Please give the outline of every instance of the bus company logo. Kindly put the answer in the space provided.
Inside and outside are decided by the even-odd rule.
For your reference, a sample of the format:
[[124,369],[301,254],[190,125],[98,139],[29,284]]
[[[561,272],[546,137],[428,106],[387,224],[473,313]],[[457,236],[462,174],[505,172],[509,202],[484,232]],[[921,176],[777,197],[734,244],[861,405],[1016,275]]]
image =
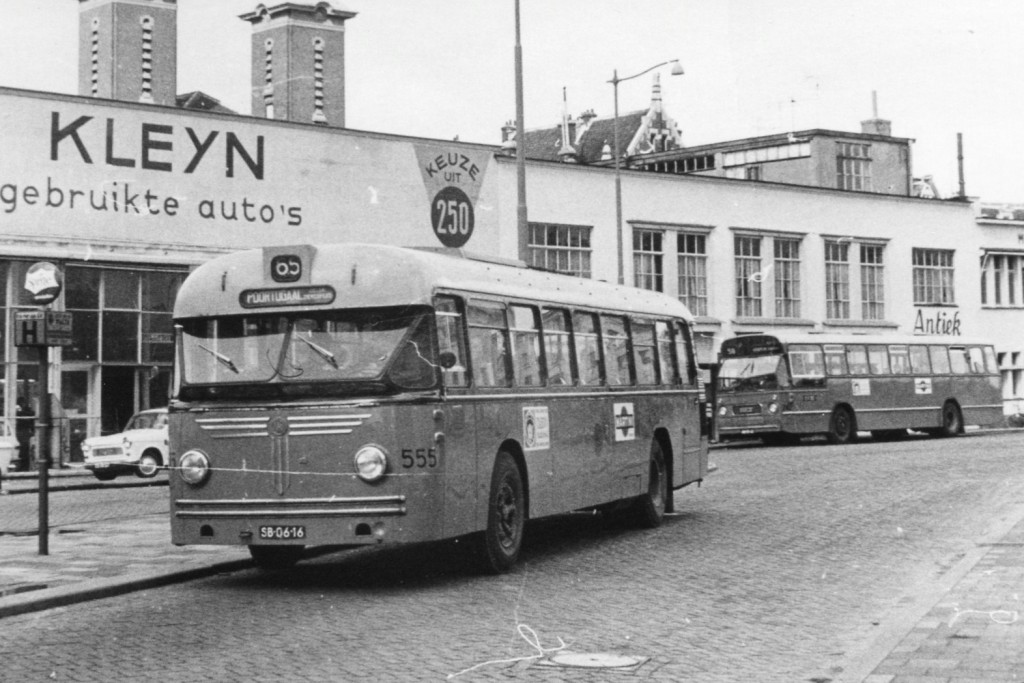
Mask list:
[[635,440],[636,436],[635,425],[635,412],[633,403],[617,403],[613,404],[615,442]]
[[932,395],[932,382],[931,378],[915,378],[914,382],[915,394],[920,395]]
[[270,262],[270,274],[272,279],[276,282],[289,283],[298,281],[302,276],[302,261],[299,256],[292,254],[281,254],[273,257]]

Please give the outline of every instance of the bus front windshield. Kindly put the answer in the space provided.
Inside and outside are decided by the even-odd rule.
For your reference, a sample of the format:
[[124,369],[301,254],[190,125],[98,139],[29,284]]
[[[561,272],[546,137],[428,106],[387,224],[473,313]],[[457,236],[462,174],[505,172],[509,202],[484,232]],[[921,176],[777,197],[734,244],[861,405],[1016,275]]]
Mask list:
[[184,386],[238,385],[309,385],[311,391],[320,392],[324,383],[351,383],[408,389],[432,388],[436,381],[434,355],[427,309],[396,308],[318,311],[292,314],[262,314],[181,320],[181,376]]
[[743,391],[765,389],[770,390],[779,388],[779,374],[781,367],[782,355],[765,355],[761,356],[727,358],[722,363],[719,371],[718,382],[718,392]]

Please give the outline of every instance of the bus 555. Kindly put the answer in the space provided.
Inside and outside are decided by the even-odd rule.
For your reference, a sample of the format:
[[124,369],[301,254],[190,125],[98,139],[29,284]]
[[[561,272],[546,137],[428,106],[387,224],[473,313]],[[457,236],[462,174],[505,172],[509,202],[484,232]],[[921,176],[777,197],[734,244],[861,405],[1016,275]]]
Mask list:
[[349,546],[471,538],[486,571],[507,571],[519,557],[527,519],[587,508],[629,507],[642,525],[657,526],[672,505],[672,490],[703,480],[707,472],[708,424],[690,336],[690,314],[680,302],[665,295],[515,266],[427,251],[368,245],[300,246],[242,252],[213,260],[197,269],[182,285],[175,307],[176,373],[170,410],[172,539],[175,544],[232,544],[248,546],[257,563],[285,567],[301,557],[304,546]]
[[990,425],[1002,420],[1000,377],[993,348],[989,343],[956,337],[836,335],[793,332],[770,335],[745,335],[725,340],[721,345],[716,394],[716,429],[719,440],[755,435],[770,443],[795,439],[803,435],[825,434],[831,443],[846,443],[856,439],[858,431],[870,431],[877,439],[902,436],[910,429],[948,437],[962,432],[965,424]]

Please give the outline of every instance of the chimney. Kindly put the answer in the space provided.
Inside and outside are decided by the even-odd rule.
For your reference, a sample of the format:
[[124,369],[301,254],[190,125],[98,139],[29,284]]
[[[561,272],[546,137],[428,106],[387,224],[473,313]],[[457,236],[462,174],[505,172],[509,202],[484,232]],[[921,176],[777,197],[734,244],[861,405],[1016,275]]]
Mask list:
[[79,94],[94,97],[175,106],[176,97],[177,9],[176,0],[79,0]]
[[252,116],[307,123],[316,123],[340,127],[345,126],[344,65],[344,43],[345,21],[356,16],[355,12],[334,8],[327,2],[304,4],[287,2],[270,7],[262,4],[239,18],[252,23]]
[[891,121],[879,118],[878,116],[877,91],[872,91],[873,114],[873,118],[861,122],[862,133],[891,137]]
[[501,142],[506,143],[514,140],[516,129],[515,122],[510,120],[501,128]]

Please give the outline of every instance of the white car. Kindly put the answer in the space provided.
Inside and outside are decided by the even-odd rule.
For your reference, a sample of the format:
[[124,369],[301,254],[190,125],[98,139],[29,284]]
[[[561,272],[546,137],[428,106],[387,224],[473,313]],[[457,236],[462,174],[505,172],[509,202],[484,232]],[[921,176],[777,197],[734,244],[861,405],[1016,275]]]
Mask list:
[[140,411],[131,418],[122,433],[85,439],[82,444],[85,466],[98,479],[105,481],[111,480],[120,474],[133,473],[142,478],[153,477],[167,463],[168,449],[168,425],[167,408]]

